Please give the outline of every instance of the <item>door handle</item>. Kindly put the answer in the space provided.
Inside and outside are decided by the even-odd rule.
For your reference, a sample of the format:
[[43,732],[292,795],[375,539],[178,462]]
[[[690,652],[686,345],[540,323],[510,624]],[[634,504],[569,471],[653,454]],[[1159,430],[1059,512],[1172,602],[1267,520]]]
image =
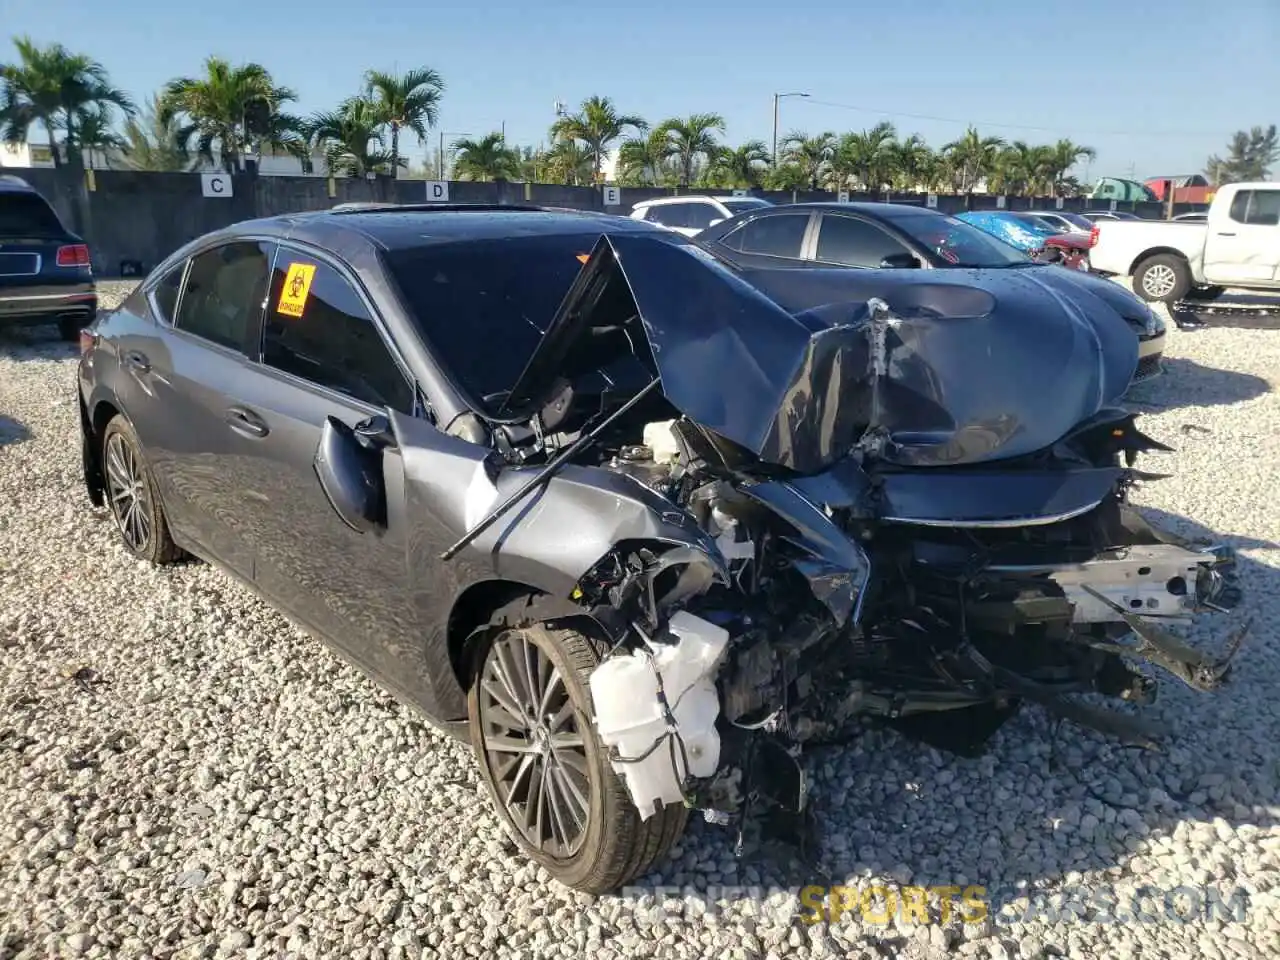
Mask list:
[[1232,237],[1236,236],[1236,232],[1218,232],[1216,235],[1226,237]]
[[145,373],[150,371],[151,365],[148,357],[140,351],[132,350],[124,354],[124,363],[131,368]]
[[225,420],[232,429],[245,435],[257,438],[265,437],[269,432],[267,424],[255,413],[243,407],[234,406],[227,409],[225,416]]

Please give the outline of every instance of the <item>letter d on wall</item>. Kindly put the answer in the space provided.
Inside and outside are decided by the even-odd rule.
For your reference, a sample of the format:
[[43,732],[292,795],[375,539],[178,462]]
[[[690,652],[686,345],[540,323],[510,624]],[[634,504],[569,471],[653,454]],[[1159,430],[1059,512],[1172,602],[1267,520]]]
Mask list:
[[438,203],[445,203],[449,202],[449,185],[448,181],[425,181],[426,189],[426,198],[427,202]]

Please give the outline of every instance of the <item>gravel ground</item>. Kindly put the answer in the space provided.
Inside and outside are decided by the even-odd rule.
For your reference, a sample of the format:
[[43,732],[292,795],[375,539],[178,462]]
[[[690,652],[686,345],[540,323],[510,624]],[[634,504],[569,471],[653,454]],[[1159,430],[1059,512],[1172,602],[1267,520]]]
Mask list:
[[[1274,633],[1280,596],[1280,511],[1273,494],[1280,453],[1280,334],[1230,330],[1170,332],[1168,376],[1135,392],[1147,432],[1179,449],[1144,465],[1176,474],[1139,492],[1139,503],[1181,532],[1223,537],[1241,549],[1246,609],[1194,629],[1211,646],[1249,614],[1255,623],[1227,690],[1204,696],[1167,681],[1152,712],[1175,727],[1165,755],[1123,750],[1087,732],[1063,727],[1051,759],[1044,718],[1028,711],[1004,728],[984,759],[958,761],[880,730],[809,760],[823,836],[817,867],[839,884],[984,885],[998,906],[1001,891],[1116,892],[1120,911],[1134,887],[1150,885],[1149,923],[1054,918],[1061,899],[1039,900],[1039,916],[1007,910],[980,923],[875,923],[855,910],[835,923],[805,924],[796,894],[802,884],[824,882],[818,869],[733,857],[729,834],[699,821],[644,889],[598,899],[566,891],[515,855],[490,812],[468,750],[433,731],[237,585],[204,564],[153,570],[126,557],[110,525],[90,510],[80,484],[72,350],[43,332],[7,332],[0,341],[0,606],[0,958],[70,956],[616,957],[826,957],[1247,957],[1280,954],[1280,653]],[[1243,889],[1244,918],[1169,919],[1162,894],[1181,885],[1186,896]],[[664,899],[658,885],[693,888],[703,899]],[[730,886],[782,889],[766,901]],[[124,285],[103,283],[105,296],[123,296]]]

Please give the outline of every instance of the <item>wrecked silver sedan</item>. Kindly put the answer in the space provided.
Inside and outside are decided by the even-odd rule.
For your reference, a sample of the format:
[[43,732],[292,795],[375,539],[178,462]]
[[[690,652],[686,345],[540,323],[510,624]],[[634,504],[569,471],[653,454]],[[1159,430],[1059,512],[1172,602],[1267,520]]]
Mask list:
[[1227,672],[1167,629],[1203,608],[1228,609],[1238,600],[1229,551],[1182,542],[1149,526],[1125,503],[1141,452],[1161,448],[1117,405],[1138,360],[1135,334],[1107,305],[1067,301],[1017,271],[915,275],[903,271],[759,270],[731,267],[691,241],[631,220],[542,210],[397,208],[299,215],[245,223],[195,241],[160,265],[130,299],[84,334],[79,384],[85,481],[94,504],[107,506],[129,551],[154,563],[193,555],[218,563],[439,725],[470,739],[501,820],[521,848],[560,881],[583,890],[609,891],[646,872],[682,833],[690,809],[741,832],[752,824],[802,844],[809,824],[800,749],[841,736],[869,715],[952,751],[974,752],[1025,703],[1137,743],[1155,735],[1130,714],[1098,710],[1077,697],[1096,692],[1133,703],[1154,697],[1155,681],[1129,664],[1145,660],[1193,687],[1214,688]]

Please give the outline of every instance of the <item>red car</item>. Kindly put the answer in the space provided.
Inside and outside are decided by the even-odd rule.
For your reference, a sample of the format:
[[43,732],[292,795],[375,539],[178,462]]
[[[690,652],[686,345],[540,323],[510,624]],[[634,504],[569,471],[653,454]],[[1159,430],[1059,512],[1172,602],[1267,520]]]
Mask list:
[[1047,252],[1051,250],[1059,251],[1057,262],[1066,267],[1074,269],[1088,270],[1088,255],[1091,237],[1087,234],[1064,233],[1046,237],[1044,250],[1040,251],[1035,259],[1048,259],[1056,254],[1050,254],[1046,257]]

